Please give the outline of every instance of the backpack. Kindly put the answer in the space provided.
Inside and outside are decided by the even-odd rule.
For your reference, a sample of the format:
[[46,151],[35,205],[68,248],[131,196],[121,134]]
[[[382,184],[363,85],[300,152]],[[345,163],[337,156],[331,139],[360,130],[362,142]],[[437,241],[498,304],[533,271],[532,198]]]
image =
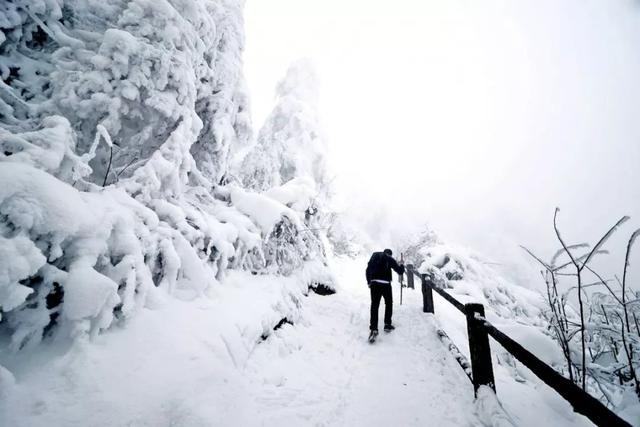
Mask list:
[[390,275],[387,257],[384,253],[380,252],[375,252],[371,257],[368,263],[366,270],[366,274],[367,282],[375,279],[382,280],[389,280],[386,276]]

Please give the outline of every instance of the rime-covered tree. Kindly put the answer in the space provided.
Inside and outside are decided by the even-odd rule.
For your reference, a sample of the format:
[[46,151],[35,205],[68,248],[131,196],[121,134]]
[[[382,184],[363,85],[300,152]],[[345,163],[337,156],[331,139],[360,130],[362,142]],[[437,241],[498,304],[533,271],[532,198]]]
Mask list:
[[[267,196],[254,194],[225,183],[231,154],[249,139],[251,129],[242,73],[243,24],[241,0],[18,0],[0,3],[0,243],[0,332],[10,335],[13,348],[37,344],[45,333],[65,330],[75,337],[96,333],[118,320],[125,321],[142,307],[156,300],[160,293],[191,298],[218,284],[230,267],[259,272],[288,273],[314,258],[314,241],[303,234],[304,215]],[[283,236],[284,249],[273,251],[272,235]],[[309,282],[319,280],[308,274]]]
[[317,78],[313,67],[308,60],[299,60],[290,66],[285,76],[278,84],[276,90],[276,104],[260,130],[255,147],[244,159],[241,172],[242,180],[247,187],[262,191],[284,184],[295,178],[304,178],[311,179],[319,191],[325,191],[328,184],[326,165],[327,150],[319,122],[317,109],[318,91]]
[[283,223],[272,233],[265,249],[268,262],[270,258],[278,259],[277,264],[282,264],[283,256],[275,257],[277,253],[285,254],[289,264],[295,259],[299,263],[307,259],[325,259],[325,252],[328,245],[326,236],[330,218],[326,208],[329,191],[326,164],[327,150],[322,134],[317,112],[318,84],[314,68],[308,60],[299,60],[290,66],[285,76],[276,87],[276,104],[260,130],[256,143],[242,161],[238,174],[244,186],[259,192],[286,205],[303,216],[305,229],[300,231],[291,224]]

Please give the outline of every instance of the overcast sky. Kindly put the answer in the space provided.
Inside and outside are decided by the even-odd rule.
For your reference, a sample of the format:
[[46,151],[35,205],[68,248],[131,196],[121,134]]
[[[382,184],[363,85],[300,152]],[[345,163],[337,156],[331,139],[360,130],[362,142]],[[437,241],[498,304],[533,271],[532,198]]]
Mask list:
[[[634,227],[640,226],[640,2],[629,0],[530,0],[526,1],[420,0],[248,0],[245,7],[247,42],[245,65],[255,122],[258,126],[272,107],[274,87],[292,61],[303,56],[314,60],[321,80],[320,110],[328,139],[331,166],[345,208],[361,216],[386,206],[399,228],[427,221],[445,239],[468,245],[502,262],[522,242],[547,256],[555,247],[551,218],[556,205],[562,207],[560,221],[568,241],[593,240],[622,214],[634,217],[611,246],[622,247]],[[609,265],[622,267],[622,259],[612,258]],[[640,247],[634,256],[640,262]]]

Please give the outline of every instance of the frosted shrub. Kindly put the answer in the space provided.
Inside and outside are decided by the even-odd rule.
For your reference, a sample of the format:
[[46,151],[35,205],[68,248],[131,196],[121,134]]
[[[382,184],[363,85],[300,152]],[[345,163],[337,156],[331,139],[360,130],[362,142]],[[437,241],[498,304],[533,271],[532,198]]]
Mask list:
[[541,314],[542,302],[540,295],[523,287],[516,286],[504,279],[500,273],[476,254],[467,249],[438,243],[433,235],[427,239],[427,245],[421,249],[412,249],[416,256],[410,261],[417,261],[418,271],[427,275],[434,284],[442,288],[447,288],[463,302],[476,302],[484,304],[491,314],[506,319],[517,319],[531,325],[543,325],[544,321]]
[[354,258],[365,253],[367,246],[374,246],[367,243],[367,237],[356,225],[349,223],[348,219],[343,216],[336,213],[330,213],[328,218],[329,226],[327,234],[327,238],[333,252],[337,255],[345,255]]
[[329,190],[329,182],[326,169],[326,145],[321,134],[317,111],[317,80],[312,66],[308,61],[302,60],[293,64],[276,87],[277,98],[275,107],[260,130],[256,143],[244,158],[237,173],[244,186],[262,194],[290,208],[302,220],[297,223],[291,221],[292,215],[273,225],[269,232],[265,244],[266,264],[280,273],[288,274],[306,261],[318,259],[325,263],[325,248],[328,243],[326,236],[330,221],[326,206]]
[[640,381],[638,373],[640,369],[640,321],[640,307],[639,292],[632,289],[629,274],[634,246],[640,234],[640,230],[633,231],[628,239],[621,280],[616,276],[614,281],[603,278],[589,263],[597,256],[608,253],[604,248],[607,241],[629,218],[625,216],[618,220],[594,246],[585,243],[567,244],[560,232],[557,219],[560,210],[556,208],[553,225],[560,248],[548,261],[544,261],[528,249],[523,247],[542,267],[541,273],[546,285],[545,301],[547,305],[544,314],[549,324],[549,331],[559,346],[564,357],[563,371],[569,379],[600,399],[611,408],[630,419],[636,419],[640,409]]

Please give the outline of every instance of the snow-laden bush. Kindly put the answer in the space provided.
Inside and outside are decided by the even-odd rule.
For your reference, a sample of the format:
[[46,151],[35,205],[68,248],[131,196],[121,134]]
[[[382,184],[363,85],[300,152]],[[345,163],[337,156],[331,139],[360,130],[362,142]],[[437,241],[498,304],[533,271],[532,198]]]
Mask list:
[[[154,292],[156,286],[173,294],[190,297],[203,293],[220,278],[228,266],[262,269],[260,231],[253,222],[225,203],[213,199],[210,195],[186,192],[179,206],[159,198],[148,200],[147,206],[131,197],[122,187],[110,186],[89,191],[80,191],[36,166],[40,165],[37,156],[28,156],[27,150],[3,160],[0,169],[0,231],[3,256],[0,262],[0,309],[13,334],[14,346],[19,347],[29,341],[37,342],[53,321],[68,321],[67,325],[79,330],[95,332],[110,325],[114,315],[126,318],[147,302],[149,294]],[[23,135],[12,135],[1,140],[20,140]],[[37,131],[28,134],[32,141],[38,141]],[[43,128],[44,137],[50,129]],[[60,156],[62,163],[67,157]]]
[[361,228],[348,216],[335,212],[331,212],[329,218],[329,227],[327,233],[327,237],[333,253],[337,255],[344,255],[353,258],[360,256],[364,256],[370,249],[376,246]]
[[523,316],[538,323],[542,301],[539,295],[524,288],[509,283],[491,264],[469,249],[443,243],[432,230],[428,229],[416,238],[414,242],[403,248],[406,263],[413,263],[419,272],[426,275],[438,287],[447,289],[468,302],[484,303],[497,316],[508,318]]
[[441,243],[428,245],[417,252],[417,260],[418,272],[427,274],[438,287],[446,288],[463,302],[483,303],[492,314],[505,319],[517,319],[533,325],[542,325],[541,309],[543,300],[540,295],[532,291],[509,282],[489,263],[470,250]]
[[[169,294],[188,299],[208,292],[230,268],[283,273],[312,264],[319,248],[304,239],[305,214],[273,198],[261,197],[271,203],[263,212],[244,205],[258,196],[241,188],[224,186],[233,152],[247,141],[251,132],[241,68],[243,33],[240,0],[165,0],[26,0],[0,4],[0,274],[0,329],[10,334],[14,348],[36,343],[55,325],[75,336],[95,333]],[[294,260],[275,250],[272,241],[295,239],[303,250],[293,248]],[[324,274],[313,268],[305,276],[312,285]]]
[[435,232],[428,227],[427,227],[415,238],[407,237],[407,243],[403,248],[402,252],[407,263],[412,263],[417,266],[423,261],[425,256],[423,253],[426,249],[442,243]]
[[268,272],[287,275],[302,267],[305,262],[317,259],[324,261],[326,257],[323,244],[318,235],[306,227],[310,223],[306,215],[309,204],[309,193],[314,191],[309,182],[294,180],[282,186],[274,188],[263,194],[243,191],[234,186],[230,186],[230,197],[233,205],[260,226],[263,237],[265,236],[263,251],[265,265]]

